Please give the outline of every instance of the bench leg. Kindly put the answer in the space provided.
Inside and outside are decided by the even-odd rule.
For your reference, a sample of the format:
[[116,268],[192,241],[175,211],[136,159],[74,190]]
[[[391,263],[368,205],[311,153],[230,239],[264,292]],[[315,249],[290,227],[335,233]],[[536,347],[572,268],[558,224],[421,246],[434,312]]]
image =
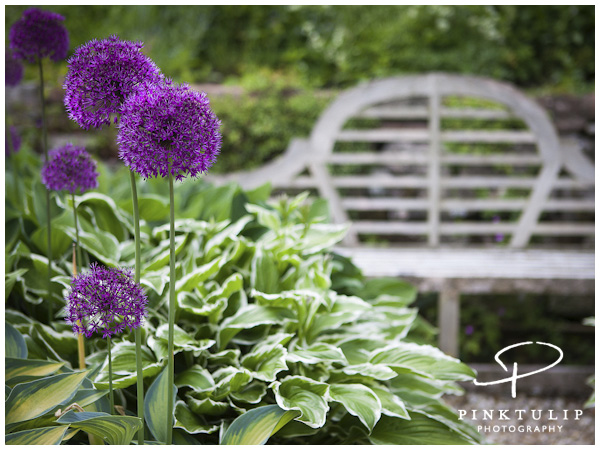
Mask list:
[[451,281],[445,282],[439,295],[438,304],[438,309],[439,313],[438,320],[438,326],[440,331],[439,338],[439,347],[445,353],[458,358],[458,338],[460,319],[460,293],[457,287]]

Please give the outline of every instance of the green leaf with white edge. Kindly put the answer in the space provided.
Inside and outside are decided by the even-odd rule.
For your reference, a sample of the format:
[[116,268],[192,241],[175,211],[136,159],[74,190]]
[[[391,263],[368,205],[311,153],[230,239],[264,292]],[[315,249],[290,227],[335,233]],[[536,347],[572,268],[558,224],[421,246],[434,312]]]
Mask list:
[[57,426],[55,427],[47,427],[21,431],[5,435],[5,445],[60,445],[69,427],[67,426]]
[[260,292],[269,294],[279,292],[279,274],[276,263],[272,256],[268,255],[260,246],[256,248],[254,257],[251,264],[250,284],[252,288]]
[[281,220],[278,213],[276,211],[269,209],[253,204],[247,203],[245,207],[247,211],[257,216],[257,221],[262,225],[267,228],[277,231],[281,229]]
[[227,254],[224,254],[205,264],[195,269],[191,272],[183,276],[180,280],[176,281],[176,292],[191,291],[218,271],[227,261]]
[[259,325],[277,324],[281,324],[294,319],[295,317],[294,313],[288,309],[284,308],[267,307],[251,304],[244,307],[240,308],[236,314],[224,320],[221,325],[221,329],[219,333],[219,344],[220,348],[224,348],[227,344],[237,333],[243,329],[249,329]]
[[219,232],[207,241],[205,248],[205,252],[210,255],[212,250],[221,247],[227,238],[233,239],[237,237],[249,222],[253,220],[251,215],[244,216],[234,223],[228,226],[223,230]]
[[[79,229],[79,240],[81,247],[95,256],[105,264],[113,267],[119,265],[120,255],[119,242],[111,233],[97,229],[86,231]],[[72,240],[76,240],[76,233],[74,228],[70,226],[61,226],[58,228],[68,235]]]
[[[155,439],[161,442],[166,442],[168,429],[169,424],[165,420],[165,408],[167,408],[168,393],[168,389],[173,389],[173,398],[175,398],[177,393],[177,389],[175,385],[169,386],[167,373],[169,368],[165,366],[165,369],[159,374],[151,385],[146,394],[144,401],[145,420],[148,427]],[[175,414],[173,409],[172,414]]]
[[385,343],[371,339],[361,338],[357,338],[355,339],[349,339],[339,344],[338,345],[351,365],[355,365],[369,362],[372,352],[377,349],[385,346]]
[[169,267],[163,267],[162,269],[145,273],[140,279],[140,284],[148,287],[154,290],[159,296],[162,295],[169,280]]
[[69,373],[50,376],[43,379],[16,385],[11,392],[5,403],[5,424],[9,424],[24,421],[38,417],[51,410],[56,406],[66,402],[73,397],[89,371],[82,372]]
[[80,196],[76,197],[76,203],[78,207],[82,206],[86,206],[90,207],[94,214],[95,222],[100,229],[112,233],[119,241],[127,239],[127,227],[124,225],[125,219],[124,211],[116,205],[113,199],[103,194],[96,192],[88,192]]
[[25,340],[21,334],[9,323],[5,321],[5,358],[27,358],[28,353],[26,344]]
[[360,316],[360,312],[356,311],[352,312],[345,312],[327,314],[320,314],[316,316],[310,328],[307,333],[307,340],[312,341],[321,333],[326,330],[334,330],[346,323],[354,322]]
[[235,392],[231,392],[230,395],[234,400],[245,403],[254,404],[259,403],[266,394],[267,390],[265,384],[259,381],[253,381],[243,387],[239,390]]
[[[304,235],[301,241],[304,249],[303,254],[307,255],[317,253],[330,248],[337,243],[339,243],[345,236],[349,227],[349,224],[334,225],[336,224],[313,224]],[[297,229],[303,229],[304,225],[298,225]]]
[[18,269],[18,270],[5,274],[5,300],[8,298],[15,284],[27,271],[27,269]]
[[445,425],[422,414],[410,411],[411,420],[406,420],[394,417],[382,416],[370,435],[369,438],[372,444],[379,445],[457,445],[474,444],[474,441],[450,429]]
[[10,385],[11,385],[10,381],[18,377],[25,376],[43,377],[53,374],[65,364],[64,362],[58,362],[42,360],[32,360],[17,358],[13,358],[5,357],[5,382]]
[[[161,196],[153,194],[144,194],[138,197],[138,201],[140,218],[148,222],[160,221],[168,218],[169,212],[169,205],[167,199]],[[128,201],[128,205],[131,209],[132,202]]]
[[381,349],[373,351],[370,360],[371,364],[384,364],[395,369],[405,369],[426,376],[442,380],[466,381],[474,378],[476,374],[472,369],[457,359],[447,355],[437,348],[427,345],[421,345],[413,343],[399,342]]
[[99,412],[81,412],[69,411],[58,419],[56,423],[68,423],[70,427],[81,430],[99,437],[105,441],[110,445],[129,445],[137,432],[143,425],[141,419],[137,417],[129,416],[114,416]]
[[313,428],[321,428],[325,423],[326,419],[326,415],[329,410],[328,402],[329,398],[328,391],[329,389],[327,384],[318,382],[308,378],[300,376],[288,376],[280,382],[273,382],[270,386],[275,396],[277,404],[283,409],[300,411],[301,415],[297,420]]
[[406,373],[399,373],[397,377],[389,381],[390,386],[390,390],[400,397],[405,402],[409,404],[413,407],[421,407],[438,401],[444,394],[451,393],[460,394],[464,391],[453,381],[438,380],[430,378],[411,372]]
[[215,383],[210,372],[200,365],[196,364],[175,375],[175,383],[177,387],[189,387],[195,391],[200,392],[210,391],[214,389]]
[[[198,351],[206,350],[215,344],[215,340],[208,339],[196,340],[188,333],[176,325],[174,325],[173,342],[174,346],[182,348],[183,350]],[[169,334],[168,331],[169,325],[166,323],[159,326],[156,332],[156,336],[161,339],[168,341]]]
[[355,365],[350,365],[342,368],[341,371],[345,374],[350,376],[355,375],[359,375],[373,378],[377,380],[388,380],[393,378],[397,376],[396,372],[387,366],[383,364],[376,364],[365,363],[361,364]]
[[[144,274],[150,271],[155,271],[165,266],[169,263],[170,254],[170,250],[167,245],[166,248],[155,256],[148,262],[143,262],[143,269],[142,271]],[[182,251],[185,246],[186,242],[186,236],[175,236],[175,252],[176,256]]]
[[361,384],[331,384],[329,387],[329,395],[331,399],[342,404],[350,414],[356,416],[367,428],[370,432],[381,417],[382,406],[380,401],[376,394],[369,388]]
[[188,396],[187,404],[192,412],[198,415],[203,416],[221,416],[227,412],[230,408],[230,405],[228,403],[216,401],[210,398],[197,399]]
[[416,299],[417,289],[412,284],[396,278],[379,278],[367,280],[357,294],[361,298],[369,300],[376,300],[372,303],[382,306],[403,307],[410,305]]
[[220,288],[216,289],[211,289],[210,293],[206,296],[205,301],[210,303],[222,298],[228,299],[234,293],[242,289],[243,289],[243,279],[242,275],[238,273],[234,273],[225,280],[222,284]]
[[300,414],[296,411],[291,411],[282,409],[276,405],[266,406],[255,408],[241,415],[233,421],[223,436],[220,443],[222,445],[262,445],[266,443],[268,439],[286,424]]
[[305,348],[297,348],[293,351],[289,352],[286,359],[291,362],[301,362],[307,364],[317,364],[322,362],[331,363],[337,362],[338,363],[347,364],[347,361],[342,351],[338,348],[330,344],[324,343],[317,343]]
[[382,409],[382,413],[388,416],[401,418],[403,419],[410,420],[410,416],[402,399],[385,388],[371,386],[371,390],[377,395],[381,403]]
[[175,409],[175,423],[174,427],[182,429],[191,434],[212,434],[219,430],[219,425],[215,424],[210,425],[202,418],[193,413],[189,408],[185,402],[180,400],[176,402]]
[[287,370],[286,358],[287,350],[282,346],[277,344],[266,346],[262,345],[257,347],[253,351],[242,358],[241,364],[249,370],[254,378],[269,382],[275,380],[278,373]]

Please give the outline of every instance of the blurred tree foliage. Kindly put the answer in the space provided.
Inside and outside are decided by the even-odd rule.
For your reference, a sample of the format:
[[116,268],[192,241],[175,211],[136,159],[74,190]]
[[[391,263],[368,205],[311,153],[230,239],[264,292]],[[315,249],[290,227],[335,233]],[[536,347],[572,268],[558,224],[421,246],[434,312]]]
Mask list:
[[[63,5],[47,7],[64,15],[70,32],[72,49],[90,39],[116,34],[125,39],[144,40],[147,52],[166,73],[178,81],[203,82],[221,82],[261,68],[277,71],[292,72],[310,87],[345,87],[364,79],[400,74],[435,70],[479,74],[503,79],[524,86],[557,85],[569,90],[594,83],[595,6],[312,6],[137,6],[113,5],[78,6]],[[6,6],[6,31],[27,6]]]

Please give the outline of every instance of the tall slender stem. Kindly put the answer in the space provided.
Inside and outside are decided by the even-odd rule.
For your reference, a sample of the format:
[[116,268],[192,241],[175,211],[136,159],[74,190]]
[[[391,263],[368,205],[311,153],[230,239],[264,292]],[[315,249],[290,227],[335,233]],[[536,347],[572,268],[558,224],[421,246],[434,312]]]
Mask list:
[[[141,260],[140,225],[137,191],[134,172],[130,171],[131,188],[133,204],[135,245],[135,279],[136,283],[140,283]],[[137,402],[138,416],[141,420],[142,424],[144,423],[144,396],[143,375],[142,352],[141,348],[142,334],[141,327],[137,327],[135,331],[136,359],[137,381]],[[138,445],[144,445],[144,428],[142,427],[138,432]]]
[[74,220],[74,224],[76,235],[77,262],[80,270],[81,270],[82,259],[81,254],[81,249],[79,237],[78,226],[77,213],[77,209],[75,201],[75,196],[73,192],[71,195],[72,199],[73,209]]
[[113,387],[112,378],[112,368],[111,345],[111,339],[109,336],[107,339],[108,356],[109,372],[109,398],[111,414],[115,416],[114,399]]
[[[84,371],[86,367],[85,360],[85,349],[84,344],[83,333],[81,332],[77,334],[78,350],[78,356],[79,368]],[[78,265],[76,255],[76,245],[74,242],[73,247],[73,252],[72,257],[73,261],[72,266],[73,277],[77,276],[77,267]],[[81,321],[78,321],[78,324],[81,328]]]
[[[51,238],[52,234],[51,229],[51,216],[50,195],[50,191],[46,188],[46,204],[47,226],[47,245],[48,267],[47,279],[48,307],[48,322],[51,323],[53,316],[52,312],[51,293],[51,279],[52,271],[51,267],[52,261],[52,255]],[[43,149],[45,162],[48,161],[47,136],[44,91],[44,80],[42,58],[38,58],[38,62],[40,78],[40,94],[42,117],[42,147]]]
[[21,202],[19,186],[18,179],[18,174],[19,172],[14,143],[12,138],[12,134],[10,124],[7,117],[5,120],[5,125],[7,145],[13,172],[13,182],[15,191],[16,203],[22,206]]
[[168,385],[167,390],[168,394],[167,403],[167,445],[172,444],[173,418],[173,410],[174,404],[173,391],[172,387],[174,383],[174,340],[175,300],[175,283],[176,279],[175,264],[175,238],[174,215],[174,199],[173,176],[169,164],[169,180],[170,202],[170,280],[169,284],[170,288],[169,313],[168,317],[169,321],[168,336]]

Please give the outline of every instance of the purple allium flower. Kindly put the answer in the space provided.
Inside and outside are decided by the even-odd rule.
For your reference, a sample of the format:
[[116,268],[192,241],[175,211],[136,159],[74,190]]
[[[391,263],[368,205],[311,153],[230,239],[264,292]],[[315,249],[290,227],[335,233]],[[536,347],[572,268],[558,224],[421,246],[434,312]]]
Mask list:
[[[158,83],[164,80],[160,70],[151,59],[142,53],[143,43],[137,42],[123,41],[114,35],[99,41],[94,39],[77,48],[74,54],[68,61],[68,70],[63,87],[66,91],[64,101],[69,117],[85,129],[92,127],[100,127],[104,124],[111,125],[111,114],[118,114],[123,103],[132,93],[141,88],[145,87],[146,83]],[[113,121],[117,122],[117,115]]]
[[89,272],[83,273],[73,278],[67,300],[65,321],[72,326],[74,333],[83,333],[87,337],[91,337],[95,332],[102,333],[102,338],[108,338],[127,329],[132,330],[140,327],[146,314],[147,297],[141,285],[135,282],[131,270],[124,268],[108,268],[92,263]]
[[468,335],[472,335],[474,331],[474,327],[471,325],[467,325],[465,328],[465,334]]
[[64,17],[51,11],[42,10],[35,8],[31,8],[24,11],[22,17],[16,22],[12,26],[9,33],[10,47],[14,52],[16,57],[34,63],[40,58],[48,57],[54,61],[59,61],[66,57],[69,46],[69,39],[68,32],[61,22],[64,21]]
[[[10,132],[10,136],[7,129],[5,135],[5,156],[9,157],[12,149],[12,153],[16,153],[20,150],[21,142],[21,138],[15,126],[10,126],[9,128]],[[8,141],[10,137],[10,142]]]
[[135,171],[145,179],[160,176],[167,178],[171,164],[171,174],[180,180],[187,176],[196,177],[207,171],[216,159],[221,146],[220,121],[211,109],[206,94],[191,90],[188,85],[178,85],[168,82],[163,84],[149,86],[146,90],[135,93],[123,105],[117,140],[119,147],[119,156],[131,170]]
[[96,163],[84,148],[68,143],[64,146],[50,151],[47,162],[43,166],[41,174],[43,183],[48,189],[57,191],[66,190],[73,194],[79,189],[80,193],[98,186],[97,178],[99,174],[96,171]]
[[15,58],[13,53],[8,47],[5,51],[5,86],[15,86],[19,84],[23,77],[24,70],[23,66],[19,60]]

